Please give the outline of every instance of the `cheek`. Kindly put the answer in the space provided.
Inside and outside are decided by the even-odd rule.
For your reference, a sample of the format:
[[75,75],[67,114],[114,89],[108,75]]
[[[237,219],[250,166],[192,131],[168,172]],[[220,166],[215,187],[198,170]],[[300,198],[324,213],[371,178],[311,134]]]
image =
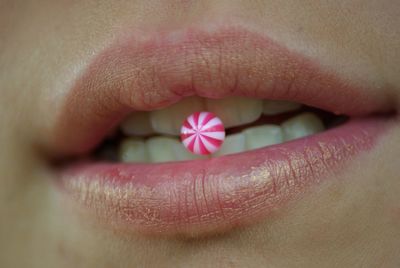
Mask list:
[[394,224],[400,226],[400,205],[395,206],[394,208],[389,211],[389,215],[390,217],[394,222]]

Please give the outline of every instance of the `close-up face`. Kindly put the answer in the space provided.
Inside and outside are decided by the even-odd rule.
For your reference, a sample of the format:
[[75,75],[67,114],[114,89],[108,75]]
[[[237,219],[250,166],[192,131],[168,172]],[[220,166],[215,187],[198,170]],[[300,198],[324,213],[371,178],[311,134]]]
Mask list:
[[0,1],[0,267],[270,267],[400,267],[400,22],[400,4],[399,0],[283,1],[155,1],[49,1]]

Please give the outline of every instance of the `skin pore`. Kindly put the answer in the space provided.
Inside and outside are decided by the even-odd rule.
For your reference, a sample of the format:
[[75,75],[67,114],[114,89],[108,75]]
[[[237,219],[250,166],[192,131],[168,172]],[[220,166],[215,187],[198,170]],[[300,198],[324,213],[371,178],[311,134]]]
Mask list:
[[0,267],[334,267],[400,267],[400,182],[399,178],[400,134],[400,122],[386,133],[374,150],[356,160],[351,169],[336,175],[339,179],[327,181],[314,189],[299,202],[286,206],[261,222],[249,227],[210,237],[187,237],[153,238],[133,233],[125,234],[116,233],[76,213],[76,209],[59,195],[46,150],[59,111],[76,77],[94,56],[127,29],[144,35],[149,32],[177,30],[200,25],[205,28],[215,25],[242,25],[265,34],[290,49],[317,60],[334,72],[355,81],[370,85],[374,94],[390,99],[394,110],[398,111],[400,96],[400,6],[397,0],[341,1],[153,1],[49,1],[22,1],[0,0],[0,149]]

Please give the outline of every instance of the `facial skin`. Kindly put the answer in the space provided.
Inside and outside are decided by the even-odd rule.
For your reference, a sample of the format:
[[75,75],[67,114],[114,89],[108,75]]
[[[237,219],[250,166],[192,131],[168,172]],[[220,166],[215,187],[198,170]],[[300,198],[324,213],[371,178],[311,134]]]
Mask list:
[[121,235],[79,216],[61,197],[54,184],[55,178],[49,168],[49,157],[43,153],[58,111],[78,74],[96,53],[127,29],[140,32],[169,31],[200,25],[211,28],[213,24],[241,24],[257,29],[287,47],[317,60],[339,74],[374,85],[376,95],[385,94],[393,100],[393,107],[399,107],[400,91],[400,5],[397,0],[341,1],[141,1],[13,1],[1,0],[0,8],[0,167],[0,267],[400,267],[400,165],[400,124],[388,131],[373,151],[356,160],[351,169],[336,176],[340,177],[320,185],[295,205],[290,204],[272,216],[252,226],[213,237],[188,238],[152,238],[135,234]]

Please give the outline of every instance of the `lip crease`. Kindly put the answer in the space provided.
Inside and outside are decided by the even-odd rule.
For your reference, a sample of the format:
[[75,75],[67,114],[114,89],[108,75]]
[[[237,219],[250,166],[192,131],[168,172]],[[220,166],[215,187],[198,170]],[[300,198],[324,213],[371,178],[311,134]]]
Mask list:
[[158,109],[174,103],[187,96],[196,95],[209,98],[221,98],[229,96],[242,96],[295,101],[340,114],[363,117],[351,120],[342,126],[305,138],[248,152],[212,159],[158,164],[76,163],[60,168],[60,189],[101,221],[114,228],[158,235],[171,235],[180,234],[193,235],[226,231],[232,228],[252,223],[257,219],[262,219],[289,201],[294,200],[311,187],[324,180],[334,178],[336,174],[346,166],[351,166],[351,159],[372,149],[381,135],[391,124],[387,117],[368,115],[388,110],[390,106],[384,97],[375,96],[326,70],[313,61],[287,49],[262,35],[235,27],[209,32],[191,29],[177,33],[159,33],[149,38],[140,40],[136,35],[123,36],[99,54],[77,80],[68,97],[56,124],[51,147],[55,154],[70,155],[85,153],[94,148],[104,137],[127,114],[134,111]]

